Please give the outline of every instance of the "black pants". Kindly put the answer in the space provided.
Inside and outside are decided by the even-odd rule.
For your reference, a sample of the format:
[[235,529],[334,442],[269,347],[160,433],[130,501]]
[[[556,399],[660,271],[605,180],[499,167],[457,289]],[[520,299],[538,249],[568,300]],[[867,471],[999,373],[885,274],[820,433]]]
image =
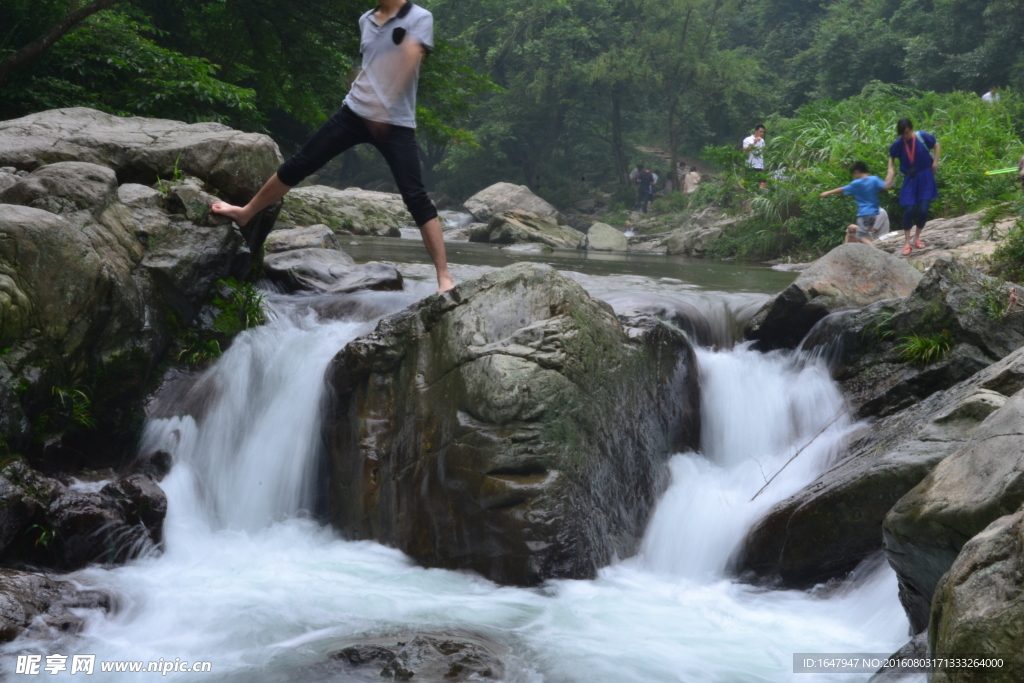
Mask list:
[[413,127],[389,126],[381,139],[374,138],[364,120],[345,105],[339,110],[314,134],[299,152],[288,159],[279,168],[277,174],[280,181],[286,185],[293,187],[321,168],[333,158],[360,143],[370,143],[381,152],[389,166],[402,197],[417,226],[422,226],[438,216],[437,211],[427,194],[422,179],[419,152]]

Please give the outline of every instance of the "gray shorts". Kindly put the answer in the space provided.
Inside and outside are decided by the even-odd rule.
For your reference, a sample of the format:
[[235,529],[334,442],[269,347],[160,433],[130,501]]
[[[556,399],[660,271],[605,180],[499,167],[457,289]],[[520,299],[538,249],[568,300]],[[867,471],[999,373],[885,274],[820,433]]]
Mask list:
[[857,238],[870,238],[874,229],[875,223],[878,216],[877,215],[858,216],[856,220],[857,228]]

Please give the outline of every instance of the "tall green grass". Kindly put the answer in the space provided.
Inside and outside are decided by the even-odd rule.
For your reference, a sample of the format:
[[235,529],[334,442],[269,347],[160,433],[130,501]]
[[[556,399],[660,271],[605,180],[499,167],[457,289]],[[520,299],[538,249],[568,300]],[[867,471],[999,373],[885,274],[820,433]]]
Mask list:
[[[898,119],[910,116],[917,129],[934,134],[943,146],[938,180],[940,197],[932,206],[932,217],[961,215],[1000,201],[1012,200],[1020,190],[1014,175],[986,176],[984,171],[1014,165],[1024,151],[1019,132],[1024,126],[1024,99],[1007,92],[1000,103],[986,103],[973,93],[931,93],[875,83],[868,86],[861,95],[838,102],[826,100],[806,104],[790,118],[776,117],[769,121],[765,157],[768,173],[777,177],[760,189],[734,149],[706,149],[705,156],[718,163],[723,172],[705,191],[707,198],[727,207],[749,212],[751,218],[733,227],[712,250],[713,255],[752,258],[770,258],[786,255],[813,258],[843,241],[846,227],[856,215],[853,199],[836,197],[819,198],[818,193],[850,182],[849,166],[856,160],[866,161],[872,173],[885,176],[889,146],[896,138],[895,126]],[[881,197],[896,229],[903,211],[897,204],[901,177],[898,171],[895,188]]]

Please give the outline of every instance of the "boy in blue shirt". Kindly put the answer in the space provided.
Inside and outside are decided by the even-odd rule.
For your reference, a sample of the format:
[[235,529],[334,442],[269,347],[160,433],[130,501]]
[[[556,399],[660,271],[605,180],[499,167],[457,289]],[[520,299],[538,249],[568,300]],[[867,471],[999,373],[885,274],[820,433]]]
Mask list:
[[[924,249],[926,245],[920,241],[922,231],[928,219],[930,203],[939,197],[935,176],[940,160],[941,146],[935,137],[925,132],[916,131],[910,118],[902,118],[897,124],[898,137],[890,147],[887,177],[887,182],[892,182],[895,176],[894,160],[899,160],[900,170],[904,175],[899,202],[904,209],[903,226],[905,233],[905,244],[902,253],[909,256],[913,248]],[[916,224],[916,234],[912,243],[911,230]]]
[[861,242],[873,246],[872,236],[880,226],[879,216],[881,212],[878,195],[881,190],[889,190],[892,186],[891,180],[883,181],[878,176],[870,175],[866,162],[858,161],[851,166],[851,173],[854,179],[850,184],[820,193],[822,198],[839,193],[855,197],[857,207],[856,224],[848,225],[846,242]]

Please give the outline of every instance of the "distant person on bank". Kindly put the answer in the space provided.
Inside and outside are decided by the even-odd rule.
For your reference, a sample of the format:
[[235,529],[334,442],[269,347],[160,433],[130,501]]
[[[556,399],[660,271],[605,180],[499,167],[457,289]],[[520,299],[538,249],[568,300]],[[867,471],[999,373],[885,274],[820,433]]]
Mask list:
[[688,195],[694,193],[701,181],[701,176],[697,171],[696,167],[691,167],[689,173],[686,174],[684,181],[684,193]]
[[996,86],[994,86],[989,89],[989,91],[982,95],[982,100],[986,102],[999,102],[1001,99]]
[[843,194],[851,196],[856,200],[857,210],[856,223],[848,226],[847,231],[846,242],[860,242],[874,247],[873,237],[880,236],[888,231],[888,216],[880,206],[879,191],[892,189],[892,181],[884,181],[876,175],[870,175],[866,162],[856,161],[851,168],[852,182],[847,185],[820,193],[820,197],[824,198],[832,195]]
[[745,138],[742,143],[742,151],[748,154],[747,164],[752,169],[759,171],[764,171],[763,149],[765,144],[764,137],[766,130],[764,125],[758,124],[751,135]]
[[313,135],[301,150],[286,161],[246,206],[240,208],[220,201],[212,205],[213,212],[230,217],[240,226],[246,225],[257,213],[280,199],[291,189],[335,157],[360,143],[370,143],[381,152],[389,166],[406,206],[420,230],[426,248],[435,266],[439,291],[450,290],[454,284],[448,269],[441,227],[436,208],[428,196],[423,182],[415,130],[416,95],[420,64],[424,55],[433,49],[433,18],[430,12],[406,0],[380,0],[380,4],[360,17],[362,68],[352,84],[341,108]]
[[645,168],[637,177],[635,181],[638,189],[637,200],[633,210],[647,213],[649,203],[653,197],[653,186],[655,179],[649,168]]
[[[925,245],[921,240],[921,234],[928,219],[930,204],[939,197],[935,176],[940,162],[941,146],[935,137],[925,132],[915,131],[912,121],[907,117],[897,123],[898,138],[890,147],[886,184],[891,186],[895,177],[894,160],[899,160],[900,170],[904,176],[899,201],[904,210],[902,223],[905,234],[905,243],[902,253],[909,256],[913,248],[924,249]],[[916,233],[912,241],[910,232],[916,225]]]

